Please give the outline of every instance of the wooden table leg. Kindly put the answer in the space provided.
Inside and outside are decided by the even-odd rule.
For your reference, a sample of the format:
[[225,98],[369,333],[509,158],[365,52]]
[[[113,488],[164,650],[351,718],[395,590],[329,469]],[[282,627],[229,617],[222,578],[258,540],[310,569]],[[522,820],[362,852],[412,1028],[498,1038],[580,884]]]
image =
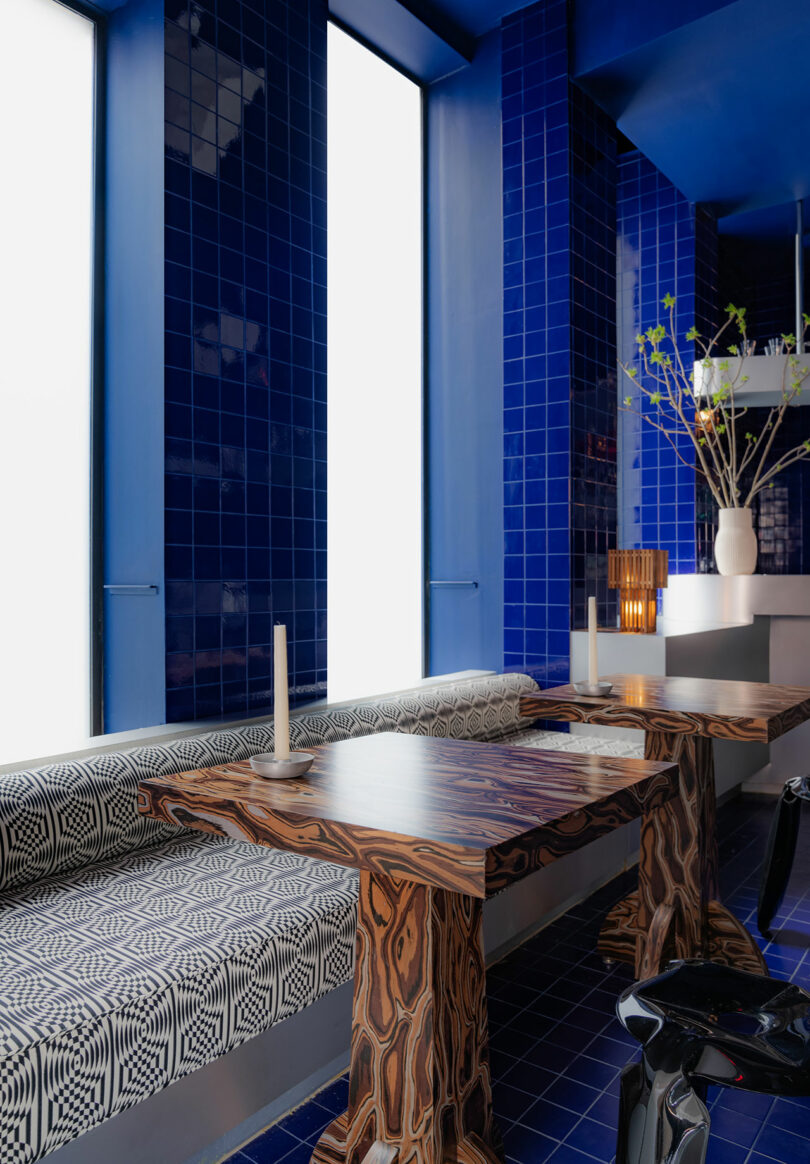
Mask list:
[[605,956],[634,963],[639,978],[658,973],[670,958],[704,957],[766,974],[767,968],[756,941],[719,901],[713,742],[709,737],[647,731],[645,735],[645,759],[679,762],[680,794],[643,817],[641,832],[638,890],[611,910],[600,935],[598,950]]
[[360,880],[348,1110],[326,1129],[312,1153],[312,1164],[498,1164],[502,1159],[492,1115],[480,899],[361,871]]

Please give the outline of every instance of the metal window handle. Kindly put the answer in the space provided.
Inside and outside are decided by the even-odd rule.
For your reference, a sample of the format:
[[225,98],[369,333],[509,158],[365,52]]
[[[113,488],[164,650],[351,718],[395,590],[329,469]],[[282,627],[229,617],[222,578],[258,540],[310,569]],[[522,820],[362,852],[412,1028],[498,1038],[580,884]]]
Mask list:
[[449,588],[469,588],[478,589],[479,584],[477,580],[429,580],[428,585],[432,587]]
[[153,584],[105,584],[103,589],[112,595],[154,596],[158,594],[159,590],[158,586]]

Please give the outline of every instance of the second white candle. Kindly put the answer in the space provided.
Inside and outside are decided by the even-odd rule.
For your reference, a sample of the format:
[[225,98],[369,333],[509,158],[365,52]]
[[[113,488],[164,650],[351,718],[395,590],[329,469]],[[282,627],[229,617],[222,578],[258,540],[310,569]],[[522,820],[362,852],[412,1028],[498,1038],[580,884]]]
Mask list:
[[288,759],[290,752],[288,674],[286,625],[276,624],[274,628],[274,755],[280,759]]
[[596,598],[592,595],[588,600],[588,684],[596,684],[598,680],[597,631],[597,621]]

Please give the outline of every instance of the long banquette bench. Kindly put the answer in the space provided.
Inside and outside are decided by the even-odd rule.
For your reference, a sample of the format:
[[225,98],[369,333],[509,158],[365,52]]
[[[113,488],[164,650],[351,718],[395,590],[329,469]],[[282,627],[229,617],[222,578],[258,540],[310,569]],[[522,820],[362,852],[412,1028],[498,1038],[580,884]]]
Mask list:
[[[139,779],[247,757],[273,748],[273,723],[262,722],[0,776],[0,1160],[5,1164],[30,1164],[301,1010],[348,979],[352,971],[357,885],[354,871],[282,852],[175,829],[137,814],[136,791]],[[292,745],[301,747],[385,730],[626,755],[638,754],[635,744],[524,729],[518,713],[518,695],[536,688],[528,676],[512,674],[425,687],[400,695],[300,715],[291,722]]]

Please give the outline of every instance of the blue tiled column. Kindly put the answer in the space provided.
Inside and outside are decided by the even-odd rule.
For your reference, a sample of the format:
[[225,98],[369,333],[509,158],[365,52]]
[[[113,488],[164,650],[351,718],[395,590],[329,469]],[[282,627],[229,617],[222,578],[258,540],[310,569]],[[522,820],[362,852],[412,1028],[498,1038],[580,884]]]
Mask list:
[[325,482],[326,220],[325,208],[326,0],[167,0],[165,33],[166,125],[165,137],[166,633],[167,720],[262,712],[271,704],[273,621],[288,624],[292,702],[325,694],[326,486]]
[[[712,219],[690,202],[638,151],[619,158],[617,220],[619,287],[618,337],[620,358],[627,364],[638,364],[637,335],[668,319],[661,301],[668,292],[676,296],[675,320],[681,358],[689,369],[694,359],[694,347],[684,336],[695,322],[704,336],[714,327],[717,283],[716,232]],[[676,445],[688,464],[682,462],[665,436],[632,413],[622,412],[620,430],[621,495],[620,540],[624,548],[650,547],[668,550],[671,573],[694,573],[696,566],[696,485],[692,444],[686,435],[676,438]],[[643,412],[656,410],[625,377],[620,395],[630,395]]]
[[505,667],[531,671],[543,685],[567,680],[570,626],[582,623],[587,593],[599,593],[602,621],[609,619],[611,606],[606,586],[606,551],[615,536],[615,207],[615,133],[606,118],[568,82],[567,3],[557,0],[525,9],[502,24],[502,96],[504,188],[504,310]]

